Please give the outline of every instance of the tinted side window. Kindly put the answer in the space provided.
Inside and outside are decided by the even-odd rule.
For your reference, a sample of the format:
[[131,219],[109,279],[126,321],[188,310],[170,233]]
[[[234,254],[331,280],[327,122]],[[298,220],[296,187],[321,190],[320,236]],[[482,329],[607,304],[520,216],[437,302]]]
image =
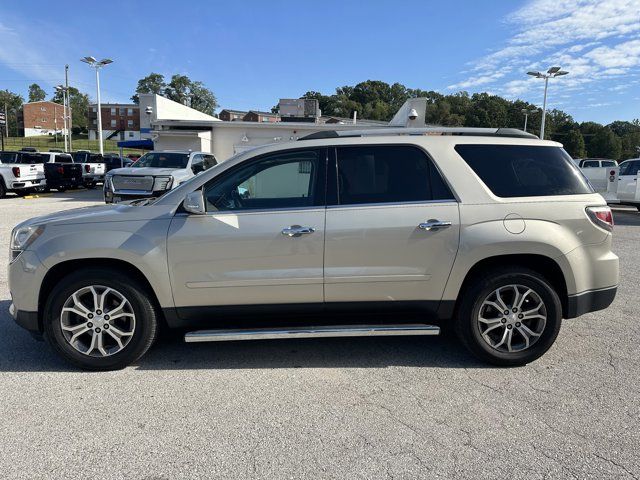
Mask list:
[[217,165],[217,161],[214,155],[204,155],[204,168],[207,169]]
[[42,164],[44,163],[46,159],[46,155],[37,154],[31,153],[26,153],[21,155],[20,163],[25,164]]
[[586,161],[582,163],[582,168],[597,168],[600,166],[598,161]]
[[324,191],[324,183],[320,181],[325,164],[318,151],[302,151],[276,154],[259,159],[242,166],[205,186],[204,193],[208,211],[229,211],[260,209],[280,209],[324,205],[324,200],[319,193]]
[[601,166],[604,167],[614,167],[617,165],[615,161],[601,161]]
[[455,147],[456,151],[494,194],[501,197],[542,196],[558,195],[585,194],[593,192],[586,179],[572,161],[570,157],[563,149],[558,147],[542,146],[470,144],[462,144]]
[[361,147],[337,147],[338,183],[338,203],[342,205],[373,203],[418,202],[436,199],[452,199],[453,196],[428,157],[420,149],[410,146],[365,146]]

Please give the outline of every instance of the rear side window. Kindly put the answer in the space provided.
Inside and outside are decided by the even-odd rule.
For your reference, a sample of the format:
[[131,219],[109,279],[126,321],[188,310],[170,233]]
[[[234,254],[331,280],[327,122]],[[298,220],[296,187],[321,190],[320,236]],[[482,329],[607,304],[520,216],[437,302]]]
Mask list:
[[634,161],[628,161],[630,162],[625,162],[620,166],[619,175],[633,175],[633,176],[637,175],[640,166],[640,162]]
[[617,166],[616,162],[614,161],[602,161],[601,164],[602,167],[613,167]]
[[583,168],[597,168],[600,166],[598,161],[584,161],[582,165]]
[[425,153],[417,148],[409,146],[366,146],[362,147],[337,147],[338,183],[338,203],[344,205],[379,203],[417,202],[422,201],[454,199],[453,195],[435,167]]
[[499,197],[547,196],[594,193],[592,189],[585,178],[572,161],[570,157],[561,147],[541,146],[470,144],[455,145],[456,151],[494,194]]
[[15,153],[4,152],[0,152],[0,163],[15,163],[16,161],[17,154]]

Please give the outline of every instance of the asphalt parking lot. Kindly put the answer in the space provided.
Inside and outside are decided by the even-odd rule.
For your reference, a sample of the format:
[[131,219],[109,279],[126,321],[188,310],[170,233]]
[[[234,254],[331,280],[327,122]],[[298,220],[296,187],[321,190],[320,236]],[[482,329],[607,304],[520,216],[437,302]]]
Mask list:
[[0,476],[4,478],[106,479],[247,478],[360,478],[485,478],[640,478],[640,288],[640,213],[630,209],[616,209],[615,251],[621,258],[621,285],[615,303],[607,310],[565,322],[556,345],[538,361],[524,368],[498,369],[479,364],[450,337],[292,340],[188,345],[173,337],[160,342],[137,364],[119,372],[91,373],[77,371],[61,361],[46,344],[35,341],[10,319],[6,265],[10,229],[26,217],[100,203],[101,191],[78,191],[33,198],[10,197],[0,200],[0,342]]

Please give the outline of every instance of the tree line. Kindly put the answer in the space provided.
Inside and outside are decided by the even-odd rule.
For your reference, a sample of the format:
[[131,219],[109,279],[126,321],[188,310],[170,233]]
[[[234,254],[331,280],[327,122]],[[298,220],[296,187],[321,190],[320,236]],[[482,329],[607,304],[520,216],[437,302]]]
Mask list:
[[[389,121],[407,99],[418,97],[427,98],[425,120],[428,125],[479,127],[500,127],[523,128],[524,118],[523,109],[536,110],[529,118],[528,131],[539,136],[541,113],[533,104],[520,100],[510,100],[487,93],[470,94],[464,91],[447,95],[435,91],[409,88],[399,83],[390,84],[380,81],[368,80],[352,86],[337,87],[334,94],[326,95],[316,91],[307,91],[301,98],[317,99],[323,115],[351,118],[355,110],[360,118],[385,121]],[[640,153],[640,120],[626,121],[617,121],[604,125],[594,122],[577,122],[567,113],[558,109],[547,110],[545,138],[563,143],[566,150],[575,158],[596,157],[620,160],[639,157]],[[132,101],[137,104],[141,93],[157,94],[213,116],[219,103],[212,91],[199,81],[194,81],[185,75],[173,74],[168,82],[162,74],[151,73],[138,81]],[[70,103],[73,110],[73,133],[86,132],[89,96],[74,87],[69,87]],[[10,112],[17,112],[24,100],[21,95],[5,90],[0,92],[0,110],[6,103]],[[48,94],[36,83],[29,86],[29,102],[44,100]],[[16,115],[8,115],[9,135],[17,135]],[[57,90],[51,100],[62,104],[62,93]],[[277,112],[277,106],[271,110]]]
[[[487,127],[508,127],[522,129],[524,124],[523,109],[538,110],[529,116],[527,131],[539,135],[540,129],[541,111],[533,104],[520,100],[510,100],[487,93],[470,94],[464,91],[447,95],[438,92],[407,88],[399,83],[390,84],[380,81],[369,80],[353,86],[337,87],[335,94],[325,95],[316,91],[307,91],[301,98],[316,98],[323,115],[351,118],[355,110],[359,118],[389,121],[406,100],[413,97],[423,97],[427,99],[425,118],[426,124],[441,126]],[[558,109],[547,110],[545,133],[545,138],[563,143],[566,150],[575,158],[596,157],[620,160],[638,157],[640,144],[640,120],[626,121],[614,121],[606,126],[592,121],[578,123],[567,113]]]

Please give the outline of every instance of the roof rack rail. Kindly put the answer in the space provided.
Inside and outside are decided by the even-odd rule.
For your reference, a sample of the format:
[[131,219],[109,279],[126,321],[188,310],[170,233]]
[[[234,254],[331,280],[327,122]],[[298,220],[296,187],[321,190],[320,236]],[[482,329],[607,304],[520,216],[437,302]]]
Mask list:
[[462,127],[423,127],[421,128],[386,127],[359,130],[327,130],[321,131],[307,135],[298,140],[359,137],[398,135],[413,135],[418,136],[422,135],[483,136],[497,137],[537,139],[538,137],[530,133],[514,128],[484,128]]

